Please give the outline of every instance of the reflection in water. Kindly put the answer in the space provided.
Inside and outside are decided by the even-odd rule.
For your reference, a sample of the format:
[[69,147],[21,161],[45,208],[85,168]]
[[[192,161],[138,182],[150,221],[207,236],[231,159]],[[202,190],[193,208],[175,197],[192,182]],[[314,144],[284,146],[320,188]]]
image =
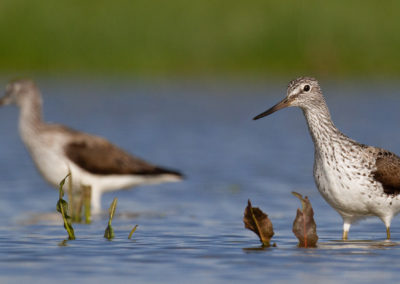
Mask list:
[[[20,225],[25,226],[41,224],[58,225],[63,223],[63,220],[61,216],[58,212],[50,212],[44,213],[33,212],[26,214],[26,216],[21,216],[17,223]],[[155,211],[153,212],[148,211],[138,212],[131,212],[126,211],[122,212],[115,213],[114,219],[119,219],[132,220],[136,219],[140,217],[151,218],[155,218],[159,219],[165,217],[165,213]],[[94,220],[102,220],[107,219],[109,213],[106,211],[102,211],[102,212],[93,216]],[[84,220],[82,220],[81,224],[85,224]]]
[[343,249],[362,249],[366,250],[383,249],[395,247],[400,245],[400,243],[389,240],[378,241],[372,240],[357,240],[341,241],[337,240],[339,241],[335,241],[320,243],[318,244],[318,248],[323,249],[334,249],[338,250]]
[[357,254],[364,253],[371,254],[373,250],[380,249],[390,249],[396,247],[400,245],[400,243],[387,240],[380,241],[368,240],[363,240],[345,241],[339,240],[337,241],[319,242],[317,248],[312,248],[306,249],[298,247],[298,244],[291,247],[287,245],[279,246],[275,243],[270,247],[260,246],[242,248],[244,252],[261,252],[268,251],[270,248],[297,249],[300,251],[314,252],[315,254],[319,254],[318,250],[327,250],[344,251],[347,255],[352,253]]

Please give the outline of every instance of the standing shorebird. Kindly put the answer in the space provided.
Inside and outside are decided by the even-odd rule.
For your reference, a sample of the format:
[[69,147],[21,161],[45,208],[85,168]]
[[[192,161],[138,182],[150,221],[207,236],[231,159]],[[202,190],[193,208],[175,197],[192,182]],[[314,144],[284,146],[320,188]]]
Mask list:
[[78,189],[82,186],[91,186],[91,206],[93,212],[99,212],[101,208],[101,196],[103,192],[108,192],[139,185],[178,181],[182,180],[182,175],[178,172],[153,165],[133,156],[102,138],[73,130],[62,125],[45,123],[42,118],[42,100],[40,92],[32,80],[17,80],[7,84],[5,96],[0,99],[0,106],[14,103],[20,108],[19,125],[20,136],[30,153],[35,164],[45,179],[55,187],[70,171],[74,190]]
[[254,118],[254,120],[267,116],[285,107],[296,106],[301,108],[305,116],[315,149],[314,166],[314,177],[317,188],[323,197],[343,218],[343,240],[347,239],[350,227],[353,222],[369,216],[378,216],[386,226],[387,238],[390,239],[390,227],[392,219],[400,210],[400,158],[394,154],[383,149],[361,144],[347,137],[336,128],[331,119],[329,111],[317,80],[309,77],[301,77],[290,82],[287,91],[287,96],[279,103]]

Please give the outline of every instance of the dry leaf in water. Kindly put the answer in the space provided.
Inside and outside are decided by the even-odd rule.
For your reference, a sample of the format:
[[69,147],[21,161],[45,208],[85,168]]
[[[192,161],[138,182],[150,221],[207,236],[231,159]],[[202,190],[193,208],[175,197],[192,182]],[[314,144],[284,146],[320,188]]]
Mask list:
[[299,247],[303,247],[305,248],[312,247],[316,247],[317,242],[318,238],[316,230],[316,224],[314,218],[313,219],[314,213],[311,204],[307,196],[305,198],[300,194],[296,192],[292,192],[293,195],[299,198],[302,204],[302,210],[297,209],[297,214],[293,224],[293,232],[299,240]]
[[243,220],[246,228],[252,231],[258,235],[264,247],[270,247],[270,240],[274,234],[273,227],[271,222],[268,217],[268,215],[258,208],[253,208],[249,199],[248,201],[248,205],[245,210]]

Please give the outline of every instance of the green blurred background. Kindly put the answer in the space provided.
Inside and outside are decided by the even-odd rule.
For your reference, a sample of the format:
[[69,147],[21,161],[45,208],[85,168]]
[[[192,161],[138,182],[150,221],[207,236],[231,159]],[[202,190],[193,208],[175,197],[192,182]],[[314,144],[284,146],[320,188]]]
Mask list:
[[111,1],[97,0],[39,0],[0,0],[0,74],[16,73],[26,75],[63,75],[174,76],[245,76],[251,77],[312,75],[330,77],[373,77],[394,78],[400,75],[400,1],[263,1],[259,0],[235,1],[146,0],[142,1],[122,0]]

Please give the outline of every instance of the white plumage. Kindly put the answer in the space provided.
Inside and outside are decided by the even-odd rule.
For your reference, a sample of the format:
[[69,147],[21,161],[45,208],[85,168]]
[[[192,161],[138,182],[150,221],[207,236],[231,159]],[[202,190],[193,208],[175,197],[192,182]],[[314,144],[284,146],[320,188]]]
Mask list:
[[83,186],[90,186],[92,193],[91,205],[94,212],[98,212],[101,208],[101,197],[102,193],[131,187],[139,185],[178,181],[182,180],[182,175],[178,172],[153,165],[133,156],[102,138],[74,130],[61,125],[45,123],[42,118],[42,101],[40,92],[32,80],[16,80],[7,85],[6,94],[0,101],[0,105],[15,103],[20,108],[19,129],[20,135],[40,173],[49,183],[56,187],[70,171],[74,190],[78,190]]

